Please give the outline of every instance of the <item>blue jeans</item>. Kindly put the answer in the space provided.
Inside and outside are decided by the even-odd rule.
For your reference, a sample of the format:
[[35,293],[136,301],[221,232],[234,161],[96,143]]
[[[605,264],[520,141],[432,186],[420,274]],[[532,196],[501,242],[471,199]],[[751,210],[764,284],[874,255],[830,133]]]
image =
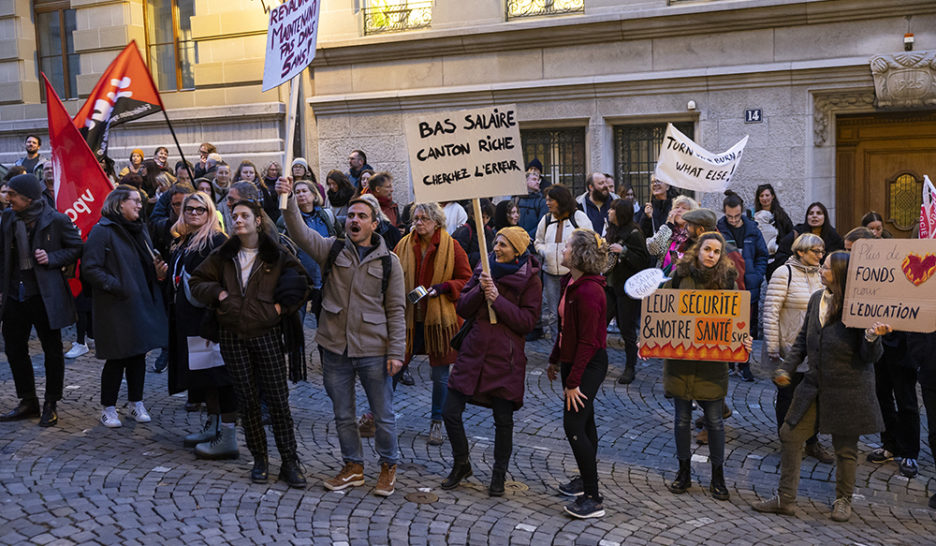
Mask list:
[[542,325],[545,334],[549,335],[551,339],[556,339],[558,331],[558,309],[561,296],[561,282],[562,276],[552,275],[544,272],[543,277],[543,286]]
[[[723,413],[724,399],[713,401],[697,401],[698,405],[702,408],[708,429],[708,434],[711,463],[713,467],[724,465],[725,435],[723,421]],[[674,398],[675,410],[675,436],[677,452],[677,456],[680,461],[689,461],[691,456],[690,452],[692,411],[692,401],[678,398]]]
[[397,464],[399,457],[398,441],[395,429],[395,417],[392,406],[393,394],[390,376],[386,368],[386,356],[355,358],[349,358],[347,354],[341,355],[322,349],[323,380],[326,391],[332,402],[339,442],[344,462],[364,463],[363,451],[356,419],[355,386],[355,376],[358,376],[367,396],[369,405],[373,413],[376,427],[375,444],[380,463]]
[[433,384],[432,396],[431,419],[435,421],[442,421],[443,418],[442,413],[448,390],[447,386],[451,365],[438,366],[431,367],[431,377]]

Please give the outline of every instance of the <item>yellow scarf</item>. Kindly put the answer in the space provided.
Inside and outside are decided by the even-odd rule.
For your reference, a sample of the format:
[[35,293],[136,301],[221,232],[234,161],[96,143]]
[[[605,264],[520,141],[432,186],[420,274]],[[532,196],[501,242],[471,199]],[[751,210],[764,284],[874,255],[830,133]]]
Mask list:
[[[424,324],[426,352],[431,355],[446,355],[451,349],[449,342],[459,328],[459,322],[453,301],[443,295],[426,299],[426,314]],[[439,232],[440,239],[434,255],[432,285],[448,281],[453,278],[455,255],[453,238],[442,228]],[[396,247],[403,271],[406,290],[408,292],[414,289],[419,281],[417,277],[416,246],[419,237],[414,231],[404,237]],[[412,355],[412,342],[415,329],[414,316],[415,306],[407,303],[405,312],[406,324],[406,355]]]

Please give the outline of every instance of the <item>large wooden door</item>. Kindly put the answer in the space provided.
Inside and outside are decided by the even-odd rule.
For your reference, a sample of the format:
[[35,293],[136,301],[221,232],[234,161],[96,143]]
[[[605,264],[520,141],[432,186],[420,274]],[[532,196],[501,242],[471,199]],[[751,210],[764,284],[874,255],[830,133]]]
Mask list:
[[936,112],[877,114],[841,116],[837,119],[836,178],[836,229],[843,235],[860,224],[861,219],[869,210],[879,212],[885,220],[885,228],[896,237],[909,237],[919,217],[924,173],[936,181]]

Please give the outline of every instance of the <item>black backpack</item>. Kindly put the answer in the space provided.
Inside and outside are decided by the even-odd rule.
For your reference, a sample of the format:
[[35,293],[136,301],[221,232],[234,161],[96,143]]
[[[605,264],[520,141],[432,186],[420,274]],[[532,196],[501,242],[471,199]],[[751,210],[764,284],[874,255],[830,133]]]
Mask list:
[[[346,239],[338,238],[333,243],[330,249],[324,266],[322,269],[322,287],[318,290],[313,290],[310,299],[311,309],[318,320],[321,311],[322,297],[327,281],[336,260],[346,244]],[[382,271],[381,284],[381,292],[384,296],[388,287],[392,268],[392,261],[389,253],[381,258]]]

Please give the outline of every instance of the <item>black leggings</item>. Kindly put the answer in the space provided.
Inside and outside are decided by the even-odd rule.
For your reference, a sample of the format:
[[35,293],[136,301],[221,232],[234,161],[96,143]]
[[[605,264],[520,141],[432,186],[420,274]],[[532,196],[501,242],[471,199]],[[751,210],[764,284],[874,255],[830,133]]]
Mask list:
[[616,317],[621,337],[625,345],[626,367],[635,367],[638,355],[638,348],[637,344],[639,321],[641,314],[641,301],[629,297],[624,291],[623,286],[615,287],[605,286],[607,302],[607,314],[606,319],[608,324]]
[[[587,364],[581,377],[580,390],[587,397],[583,407],[577,411],[565,410],[565,403],[563,399],[563,423],[565,432],[582,477],[585,494],[595,499],[599,498],[596,455],[597,453],[598,437],[594,416],[594,403],[596,395],[607,373],[608,359],[606,349],[600,349]],[[572,367],[572,363],[561,363],[561,378],[564,387]]]
[[126,371],[128,398],[130,402],[142,401],[145,375],[145,353],[121,359],[110,359],[106,360],[101,376],[101,405],[107,407],[116,405],[121,382]]
[[[469,448],[462,416],[470,396],[449,388],[446,397],[443,409],[443,418],[452,449],[452,453],[456,464],[468,462]],[[514,403],[497,397],[490,400],[493,412],[495,428],[494,455],[493,471],[497,472],[506,473],[512,451],[512,439]]]

